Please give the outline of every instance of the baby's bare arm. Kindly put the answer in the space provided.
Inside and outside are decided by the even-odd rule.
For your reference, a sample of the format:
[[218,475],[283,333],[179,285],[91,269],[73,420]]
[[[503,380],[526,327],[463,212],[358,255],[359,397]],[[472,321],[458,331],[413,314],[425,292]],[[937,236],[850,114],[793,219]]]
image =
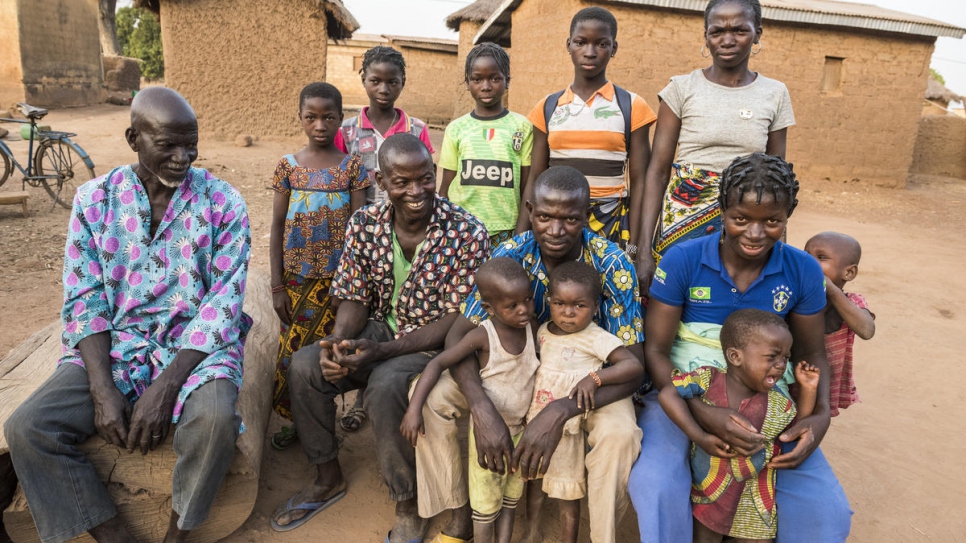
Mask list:
[[794,372],[796,381],[799,385],[799,396],[797,402],[798,417],[807,417],[814,411],[817,400],[817,392],[820,379],[820,370],[804,361],[800,361],[796,366]]
[[846,324],[861,338],[867,340],[873,338],[875,331],[875,324],[874,317],[871,312],[867,309],[859,307],[851,301],[843,291],[827,280],[826,286],[828,301],[836,309],[843,319]]
[[467,357],[477,353],[488,352],[488,337],[485,329],[478,327],[469,332],[455,345],[445,350],[430,361],[420,376],[410,401],[408,409],[420,412],[429,394],[443,371],[455,365]]
[[600,386],[634,383],[640,386],[644,373],[644,368],[639,359],[635,356],[625,347],[621,346],[610,353],[607,360],[612,365],[596,372],[600,381]]

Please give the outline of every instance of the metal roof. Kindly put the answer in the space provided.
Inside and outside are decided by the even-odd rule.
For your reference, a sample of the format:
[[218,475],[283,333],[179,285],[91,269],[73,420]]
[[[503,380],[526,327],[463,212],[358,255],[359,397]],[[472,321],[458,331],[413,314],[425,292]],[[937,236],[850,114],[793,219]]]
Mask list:
[[[935,37],[947,37],[962,38],[966,33],[966,29],[944,22],[872,5],[831,0],[762,0],[763,18],[770,21],[779,21],[813,25],[833,26]],[[483,24],[474,41],[494,41],[508,46],[510,37],[511,13],[523,0],[504,0],[493,14]],[[703,12],[707,4],[707,0],[611,0],[617,3],[690,11]]]

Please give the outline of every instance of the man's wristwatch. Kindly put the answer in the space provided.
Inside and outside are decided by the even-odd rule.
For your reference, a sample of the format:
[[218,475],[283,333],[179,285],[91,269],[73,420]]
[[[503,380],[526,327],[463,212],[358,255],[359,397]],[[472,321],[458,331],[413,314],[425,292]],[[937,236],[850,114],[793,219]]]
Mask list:
[[625,248],[625,252],[628,256],[633,257],[638,253],[638,246],[633,244],[628,243]]

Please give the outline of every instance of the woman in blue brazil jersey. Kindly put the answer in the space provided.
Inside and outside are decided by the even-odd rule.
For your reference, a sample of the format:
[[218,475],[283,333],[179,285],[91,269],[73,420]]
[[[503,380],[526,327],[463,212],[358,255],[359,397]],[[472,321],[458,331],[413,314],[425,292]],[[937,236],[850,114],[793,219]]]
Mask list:
[[[770,465],[780,469],[777,486],[779,543],[814,541],[844,542],[849,532],[851,511],[844,493],[818,446],[829,425],[827,363],[823,339],[825,298],[823,273],[818,263],[806,253],[779,241],[797,201],[798,184],[790,164],[778,157],[757,153],[736,159],[723,173],[719,200],[723,221],[722,236],[707,236],[671,247],[654,274],[645,326],[645,359],[648,374],[658,390],[669,385],[673,367],[686,372],[701,366],[726,367],[717,333],[727,316],[736,309],[753,308],[774,312],[787,320],[794,339],[792,361],[803,360],[821,369],[818,404],[813,415],[800,420],[781,435],[783,454],[774,457]],[[639,424],[643,431],[642,452],[631,473],[629,488],[639,521],[643,541],[691,541],[690,473],[687,461],[690,441],[659,407],[656,390],[645,396]],[[763,436],[734,410],[707,406],[699,401],[688,401],[691,413],[699,424],[736,455],[747,456],[762,448]]]

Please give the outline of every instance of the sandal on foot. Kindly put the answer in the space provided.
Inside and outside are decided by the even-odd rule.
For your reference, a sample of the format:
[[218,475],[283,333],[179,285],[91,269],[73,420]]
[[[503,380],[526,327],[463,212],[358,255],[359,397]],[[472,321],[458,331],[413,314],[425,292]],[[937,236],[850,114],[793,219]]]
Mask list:
[[274,434],[271,440],[271,444],[275,449],[284,450],[292,446],[298,439],[298,433],[295,426],[283,426],[280,431]]
[[344,413],[340,420],[340,425],[343,430],[347,432],[355,432],[364,425],[368,418],[364,409],[353,407]]
[[[323,500],[318,502],[304,502],[297,505],[293,503],[295,497],[294,495],[283,505],[278,508],[272,518],[270,523],[273,530],[280,532],[289,531],[299,527],[307,522],[316,515],[343,498],[346,494],[346,487],[342,490]],[[283,525],[279,524],[276,520],[276,516],[283,513],[289,513],[294,511],[308,511],[304,516],[287,524]]]

